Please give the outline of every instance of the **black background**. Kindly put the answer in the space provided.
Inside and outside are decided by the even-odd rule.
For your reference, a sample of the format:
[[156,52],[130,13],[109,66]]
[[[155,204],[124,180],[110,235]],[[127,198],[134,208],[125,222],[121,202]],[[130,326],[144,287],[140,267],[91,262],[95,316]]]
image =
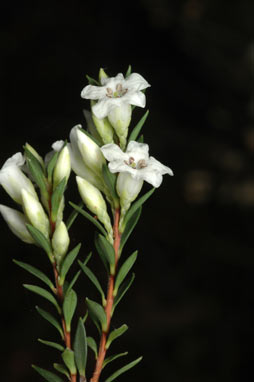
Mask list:
[[[117,327],[126,322],[130,329],[114,347],[113,352],[129,350],[128,361],[144,354],[143,363],[121,377],[121,381],[219,382],[253,380],[253,366],[253,228],[254,187],[253,170],[254,132],[253,64],[254,56],[253,23],[254,3],[250,1],[188,0],[140,0],[133,2],[106,2],[66,1],[9,2],[1,5],[0,115],[1,133],[1,165],[27,141],[45,156],[54,140],[67,138],[72,125],[85,122],[81,110],[89,104],[80,98],[80,92],[86,84],[86,73],[95,78],[100,67],[104,67],[110,76],[125,72],[129,64],[153,86],[146,93],[150,115],[143,132],[152,155],[173,169],[175,177],[165,176],[163,183],[146,205],[141,219],[127,247],[125,254],[139,248],[135,282],[115,316],[113,326]],[[37,338],[56,339],[54,330],[33,309],[36,303],[45,308],[48,304],[22,288],[22,283],[35,280],[12,263],[12,258],[29,262],[50,273],[46,258],[40,251],[19,241],[1,219],[1,275],[0,279],[2,371],[3,381],[17,382],[42,381],[30,367],[31,362],[50,369],[52,363],[60,360],[56,351],[38,343]],[[71,247],[83,240],[82,259],[92,247],[93,228],[81,217],[71,230]],[[99,298],[84,277],[79,280],[76,288],[81,295]],[[103,270],[95,255],[91,265],[103,280]],[[70,185],[67,192],[70,200],[78,201],[77,191]],[[15,206],[2,189],[0,203]],[[143,110],[135,108],[132,125],[142,116]],[[124,364],[123,359],[112,364],[111,371]],[[84,300],[80,300],[80,315],[84,310]]]

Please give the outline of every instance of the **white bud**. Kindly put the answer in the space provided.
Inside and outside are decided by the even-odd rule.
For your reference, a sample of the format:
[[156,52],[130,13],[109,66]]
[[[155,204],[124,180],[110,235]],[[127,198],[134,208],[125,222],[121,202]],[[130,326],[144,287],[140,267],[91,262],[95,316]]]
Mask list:
[[128,129],[131,119],[132,112],[131,105],[127,103],[124,103],[119,106],[115,107],[109,112],[108,117],[108,119],[111,124],[113,127],[118,137],[120,142],[120,146],[123,150],[125,149],[128,132]]
[[67,183],[71,170],[71,162],[69,150],[67,146],[66,146],[60,151],[54,171],[53,178],[54,184],[54,188],[61,182],[64,177],[66,178],[66,183]]
[[31,194],[24,189],[21,190],[24,211],[27,217],[31,224],[41,232],[48,238],[49,236],[50,227],[48,218],[45,213],[43,208],[39,201],[34,198]]
[[58,264],[60,264],[68,250],[69,245],[70,241],[68,232],[66,226],[62,220],[57,226],[53,235],[52,242],[52,246],[54,251],[54,255]]
[[14,155],[5,162],[0,172],[0,183],[13,200],[21,205],[22,203],[21,189],[25,189],[37,199],[38,199],[36,192],[32,183],[30,179],[21,171],[20,167],[24,165],[25,160],[20,152]]
[[24,242],[33,244],[35,243],[32,237],[28,231],[25,224],[29,223],[24,214],[16,210],[3,205],[0,205],[0,211],[4,219],[12,232],[20,239]]

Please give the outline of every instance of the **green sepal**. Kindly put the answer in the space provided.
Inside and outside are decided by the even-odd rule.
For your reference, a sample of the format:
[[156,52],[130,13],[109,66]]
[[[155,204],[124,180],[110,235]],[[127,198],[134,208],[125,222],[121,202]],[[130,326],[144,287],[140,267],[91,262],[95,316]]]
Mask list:
[[76,375],[77,370],[76,369],[74,356],[74,352],[71,349],[67,348],[66,348],[64,352],[62,354],[62,358],[65,364],[72,375]]
[[64,192],[66,184],[66,178],[65,176],[57,186],[54,191],[52,195],[51,202],[52,207],[51,214],[51,218],[52,222],[56,223],[59,208]]
[[146,111],[146,112],[140,120],[132,131],[129,137],[128,142],[129,143],[131,141],[136,141],[137,138],[147,118],[149,113],[149,110]]
[[69,381],[70,379],[70,374],[68,370],[66,369],[64,365],[56,363],[54,363],[53,366],[55,369],[56,370],[61,373],[65,375],[68,379]]
[[135,278],[135,274],[133,273],[128,279],[123,282],[119,288],[116,296],[114,300],[112,312],[112,316],[113,314],[115,309],[118,304],[124,296],[132,284]]
[[29,264],[13,259],[13,262],[17,265],[24,269],[35,276],[42,281],[55,293],[56,290],[53,283],[52,282],[44,273]]
[[91,318],[99,330],[100,326],[103,332],[104,330],[104,333],[107,329],[107,321],[106,314],[102,306],[96,302],[93,301],[87,298],[86,297],[86,301],[89,314]]
[[95,286],[100,293],[102,298],[102,302],[104,306],[106,301],[105,299],[105,295],[101,286],[97,278],[91,270],[80,261],[78,261],[79,264],[81,268],[86,275]]
[[34,180],[40,189],[43,196],[44,196],[46,200],[48,197],[47,185],[47,181],[45,176],[44,171],[40,163],[30,151],[25,147],[24,149],[27,165],[32,176]]
[[116,174],[111,173],[109,169],[107,164],[103,164],[102,167],[102,174],[104,181],[108,188],[113,199],[115,209],[119,207],[119,198],[116,191],[116,184],[117,178]]
[[[71,281],[66,287],[67,288],[64,288],[64,294],[67,295],[68,293],[73,287],[78,279],[80,275],[81,271],[79,270],[75,275]],[[65,281],[64,287],[65,287],[66,282]]]
[[[79,213],[77,210],[73,210],[70,214],[68,218],[67,219],[65,225],[66,223],[67,230],[69,230],[76,219]],[[84,205],[83,201],[82,203],[81,201],[78,206],[81,210]]]
[[89,348],[93,351],[95,355],[95,359],[97,359],[98,355],[98,351],[96,341],[92,338],[94,337],[87,337],[87,344]]
[[109,335],[108,339],[106,343],[106,349],[108,349],[113,341],[124,333],[128,330],[128,326],[125,324],[122,325],[122,326],[112,331]]
[[124,246],[139,220],[142,211],[142,207],[138,207],[140,208],[136,210],[127,222],[124,230],[121,237],[120,246],[120,250],[119,248],[120,253],[121,253]]
[[59,153],[60,152],[55,152],[49,162],[47,166],[47,172],[48,180],[51,184],[52,180],[53,171],[57,162],[58,157]]
[[30,291],[43,297],[52,303],[56,308],[59,314],[61,313],[61,310],[55,298],[56,297],[53,297],[51,293],[50,293],[46,290],[43,288],[39,287],[35,285],[27,284],[23,284],[24,287]]
[[49,313],[43,309],[37,306],[35,307],[38,313],[46,320],[57,329],[60,334],[61,338],[64,339],[64,335],[61,326],[54,316],[53,316]]
[[52,256],[52,250],[51,245],[49,241],[44,235],[43,233],[33,226],[29,224],[26,224],[26,226],[29,232],[38,245],[46,252],[51,260],[53,259]]
[[35,365],[32,365],[32,368],[36,371],[48,382],[63,382],[63,380],[57,375],[45,369],[39,367]]
[[63,306],[63,312],[66,324],[66,328],[67,332],[70,332],[71,328],[71,323],[77,304],[77,297],[76,293],[72,288],[66,295],[64,299]]
[[74,342],[74,352],[76,365],[80,375],[81,376],[85,377],[85,373],[87,358],[87,346],[86,333],[84,325],[81,318],[80,317],[77,327]]
[[78,254],[81,246],[81,243],[80,243],[66,255],[62,263],[60,270],[59,280],[59,284],[61,287],[64,283],[64,282],[66,275],[74,261]]
[[57,343],[49,341],[43,340],[39,338],[38,341],[39,342],[43,344],[54,348],[62,352],[64,351],[64,347],[61,345]]
[[128,354],[128,352],[122,352],[124,353],[120,353],[118,354],[112,355],[105,359],[103,363],[102,369],[108,364],[117,359]]
[[132,71],[132,69],[131,65],[129,65],[126,72],[125,78],[129,77]]
[[69,202],[70,205],[82,215],[95,225],[101,232],[104,236],[107,236],[107,232],[106,231],[100,223],[88,213],[81,208],[77,205],[71,202]]
[[114,290],[113,295],[116,296],[117,292],[119,287],[123,281],[134,264],[136,260],[138,252],[139,251],[135,251],[132,255],[128,257],[119,270],[116,277]]
[[115,269],[115,252],[113,247],[103,235],[99,234],[97,234],[95,240],[95,245],[99,255],[101,258],[108,271],[108,267],[107,264],[109,265],[111,274],[114,274]]
[[99,86],[100,86],[100,83],[99,82],[88,75],[86,75],[86,77],[90,85]]
[[117,378],[120,375],[127,371],[133,367],[141,361],[143,357],[139,357],[139,358],[131,362],[118,370],[114,373],[108,378],[107,378],[105,382],[111,382]]

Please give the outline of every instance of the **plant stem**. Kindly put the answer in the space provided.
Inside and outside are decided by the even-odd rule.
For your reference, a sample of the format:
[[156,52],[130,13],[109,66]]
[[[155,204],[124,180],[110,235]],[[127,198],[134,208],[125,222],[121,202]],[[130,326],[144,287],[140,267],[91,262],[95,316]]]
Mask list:
[[[112,312],[114,299],[113,293],[115,280],[115,275],[110,275],[109,278],[108,283],[107,296],[105,310],[107,321],[107,330],[102,332],[100,342],[98,355],[93,375],[90,382],[98,382],[101,374],[103,364],[106,354],[106,347],[107,337],[109,333]],[[119,257],[119,252],[120,240],[121,236],[119,232],[119,228],[120,208],[115,209],[114,224],[113,230],[114,234],[114,243],[113,245],[115,253],[115,272],[116,274],[117,265]]]

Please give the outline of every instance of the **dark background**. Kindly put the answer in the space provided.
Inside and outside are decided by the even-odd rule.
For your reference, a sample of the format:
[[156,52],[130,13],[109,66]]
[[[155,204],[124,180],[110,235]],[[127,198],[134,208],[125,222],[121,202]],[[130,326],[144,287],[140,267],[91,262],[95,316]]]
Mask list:
[[[113,352],[129,350],[128,362],[144,354],[143,363],[120,377],[121,381],[219,382],[253,380],[253,283],[254,265],[252,244],[254,195],[253,162],[254,142],[254,120],[253,70],[254,54],[253,23],[254,1],[184,0],[138,0],[133,2],[107,2],[65,1],[9,2],[1,5],[0,115],[1,135],[1,165],[27,141],[45,156],[54,140],[67,138],[72,125],[85,122],[81,110],[89,104],[80,98],[80,91],[86,84],[85,73],[96,77],[101,66],[112,76],[125,71],[129,64],[153,86],[147,90],[147,106],[151,112],[143,132],[151,154],[174,170],[174,178],[166,176],[161,187],[148,202],[125,253],[139,249],[135,282],[118,311],[113,322],[116,327],[126,322],[130,329],[112,348]],[[9,382],[39,381],[44,380],[30,368],[31,362],[50,369],[51,363],[60,360],[56,351],[38,343],[36,338],[53,339],[56,332],[35,312],[36,303],[45,308],[47,303],[22,288],[23,282],[34,282],[33,278],[12,263],[12,258],[29,262],[50,273],[47,260],[40,251],[19,241],[1,219],[1,275],[0,279],[2,371],[2,379]],[[81,217],[71,230],[72,246],[83,240],[82,259],[92,247],[93,228]],[[76,288],[81,294],[99,298],[86,279],[81,277]],[[95,255],[90,266],[103,278],[103,270]],[[70,200],[78,201],[77,191],[70,186],[68,192]],[[1,204],[14,205],[1,189]],[[143,110],[135,108],[133,125],[142,116]],[[113,371],[128,361],[122,359],[111,365]],[[85,309],[81,300],[80,314]]]

